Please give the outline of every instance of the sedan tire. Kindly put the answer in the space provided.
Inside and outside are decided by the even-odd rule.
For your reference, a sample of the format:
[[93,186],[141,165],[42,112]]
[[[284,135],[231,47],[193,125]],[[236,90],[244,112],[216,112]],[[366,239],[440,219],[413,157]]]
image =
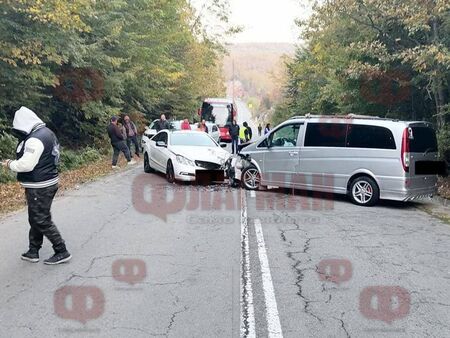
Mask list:
[[150,164],[149,157],[147,153],[145,153],[144,156],[144,172],[146,173],[150,173],[154,172],[154,171]]
[[166,177],[168,182],[170,183],[174,183],[175,181],[175,177],[174,168],[171,160],[169,160],[167,164],[166,173]]

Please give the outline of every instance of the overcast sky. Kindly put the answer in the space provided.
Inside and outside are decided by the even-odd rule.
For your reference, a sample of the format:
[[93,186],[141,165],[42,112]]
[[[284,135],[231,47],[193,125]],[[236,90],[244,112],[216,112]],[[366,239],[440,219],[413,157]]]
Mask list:
[[230,0],[232,12],[232,23],[244,27],[244,32],[237,35],[231,42],[289,42],[293,43],[298,42],[298,36],[299,32],[294,22],[296,18],[304,18],[308,16],[310,12],[307,6],[308,1],[294,0]]
[[[298,43],[298,39],[299,31],[295,24],[295,19],[300,18],[307,18],[310,14],[309,0],[229,0],[232,12],[231,23],[245,28],[243,32],[233,37],[230,42],[281,42]],[[190,0],[193,5],[199,10],[209,1],[207,0]]]

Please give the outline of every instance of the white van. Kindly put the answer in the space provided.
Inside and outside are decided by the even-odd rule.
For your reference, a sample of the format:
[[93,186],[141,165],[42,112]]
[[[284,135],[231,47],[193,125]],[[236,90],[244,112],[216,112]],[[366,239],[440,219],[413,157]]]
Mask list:
[[240,178],[244,188],[255,190],[263,186],[273,186],[344,194],[348,194],[355,204],[369,206],[376,204],[381,199],[408,201],[430,196],[436,193],[437,176],[445,171],[445,163],[438,160],[436,133],[429,122],[409,122],[365,116],[316,116],[306,115],[292,118],[276,127],[268,134],[241,150],[241,155],[249,155],[251,159],[250,165],[238,164],[242,170]]

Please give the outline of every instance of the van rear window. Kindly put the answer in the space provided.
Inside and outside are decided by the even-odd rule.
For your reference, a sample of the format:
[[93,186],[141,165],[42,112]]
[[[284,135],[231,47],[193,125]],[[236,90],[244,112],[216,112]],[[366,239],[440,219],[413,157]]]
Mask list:
[[393,134],[389,129],[383,127],[367,125],[349,125],[348,131],[347,142],[347,147],[358,148],[381,149],[396,149],[396,146]]
[[435,152],[438,150],[436,134],[433,128],[426,127],[412,127],[413,135],[413,139],[410,139],[410,152],[414,153]]

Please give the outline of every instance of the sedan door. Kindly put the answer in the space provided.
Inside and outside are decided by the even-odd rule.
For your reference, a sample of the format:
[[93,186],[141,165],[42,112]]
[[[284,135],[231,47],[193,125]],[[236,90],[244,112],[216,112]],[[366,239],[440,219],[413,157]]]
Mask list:
[[[155,168],[162,172],[165,172],[168,159],[168,152],[167,148],[168,140],[168,133],[163,131],[156,135],[151,141],[151,145],[152,151],[151,155],[154,163],[155,163]],[[166,146],[167,147],[158,146],[157,143],[159,142],[164,142]]]
[[280,187],[293,187],[295,184],[296,173],[298,173],[299,167],[299,158],[302,135],[303,135],[303,123],[292,123],[280,127],[272,132],[269,136],[267,142],[267,149],[264,153],[264,157],[262,169],[263,173],[263,179],[268,185],[272,185]]

